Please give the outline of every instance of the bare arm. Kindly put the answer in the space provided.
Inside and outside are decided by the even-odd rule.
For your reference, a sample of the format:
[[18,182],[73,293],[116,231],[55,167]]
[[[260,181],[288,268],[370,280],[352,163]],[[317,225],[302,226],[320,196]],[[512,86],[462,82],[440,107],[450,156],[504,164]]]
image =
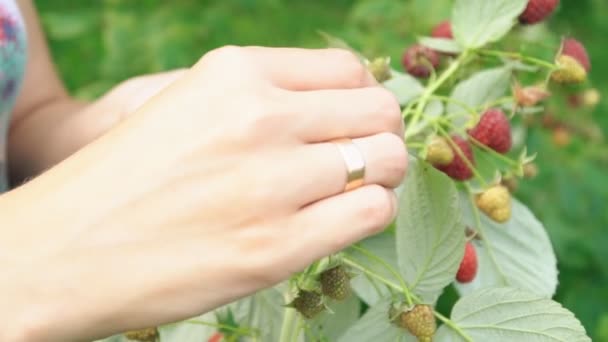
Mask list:
[[77,149],[82,139],[91,132],[83,132],[79,129],[74,130],[75,126],[79,126],[81,116],[73,114],[85,107],[84,103],[78,102],[70,98],[58,76],[51,59],[32,0],[17,0],[22,12],[28,34],[28,60],[23,87],[14,109],[9,136],[9,160],[10,170],[13,180],[19,180],[36,174],[63,159]]
[[27,25],[28,39],[28,60],[23,88],[14,109],[9,136],[9,163],[11,178],[14,184],[36,175],[61,161],[103,134],[157,93],[184,73],[184,69],[133,78],[120,84],[94,103],[87,103],[71,98],[58,76],[52,61],[32,0],[17,0]]

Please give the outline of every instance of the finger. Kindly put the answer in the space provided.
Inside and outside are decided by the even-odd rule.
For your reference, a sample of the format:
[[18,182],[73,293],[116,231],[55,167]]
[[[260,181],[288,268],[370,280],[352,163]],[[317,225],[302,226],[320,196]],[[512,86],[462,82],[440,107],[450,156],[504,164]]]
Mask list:
[[373,76],[354,53],[344,49],[315,49],[281,48],[248,47],[247,49],[254,57],[256,61],[262,68],[271,81],[277,86],[286,89],[297,90],[337,89],[366,87],[377,84]]
[[302,260],[303,263],[309,263],[320,258],[339,251],[356,242],[367,237],[378,233],[390,224],[397,214],[397,199],[394,191],[375,185],[369,185],[349,192],[322,200],[302,209],[295,214],[289,227],[287,233],[297,237],[297,241],[292,244],[293,254],[303,256],[308,260]]
[[293,127],[296,136],[305,142],[321,142],[344,137],[357,138],[372,135],[383,132],[391,132],[401,136],[403,131],[403,121],[399,104],[394,95],[383,87],[371,87],[347,90],[326,90],[299,92],[288,92],[280,97],[288,109],[297,111],[290,113],[295,117],[290,122]]
[[[298,196],[296,205],[300,207],[337,194],[344,192],[347,180],[347,171],[344,158],[335,143],[322,143],[303,146],[298,152],[294,153],[294,161],[287,162],[293,169],[293,165],[297,165],[298,173],[291,172],[289,182],[290,186]],[[364,184],[376,184],[390,188],[396,187],[401,183],[407,168],[407,152],[403,141],[396,135],[389,133],[382,133],[370,137],[354,139],[353,142],[360,152],[365,162]]]

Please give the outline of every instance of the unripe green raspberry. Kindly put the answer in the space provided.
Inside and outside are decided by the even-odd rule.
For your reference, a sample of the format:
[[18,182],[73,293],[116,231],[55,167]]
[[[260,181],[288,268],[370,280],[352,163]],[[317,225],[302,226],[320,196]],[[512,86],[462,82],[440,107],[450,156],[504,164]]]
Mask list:
[[437,328],[432,306],[419,304],[415,306],[411,310],[404,312],[400,315],[398,325],[406,329],[421,342],[431,342]]
[[289,305],[298,311],[303,316],[308,319],[312,319],[313,318],[325,310],[325,306],[322,299],[322,295],[315,291],[300,290],[297,295],[295,299]]
[[563,84],[575,84],[584,82],[587,78],[587,72],[582,64],[578,62],[575,58],[566,55],[562,55],[558,57],[556,62],[558,66],[558,69],[552,73],[551,77],[555,82]]
[[438,166],[442,166],[449,165],[454,159],[454,152],[447,141],[443,138],[437,137],[428,145],[426,155],[426,160],[433,165]]
[[142,342],[153,342],[157,340],[158,336],[158,332],[156,328],[154,327],[155,328],[150,328],[133,331],[131,331],[124,333],[124,336],[129,340],[137,341]]
[[374,58],[368,65],[368,69],[379,83],[383,83],[391,78],[390,62],[390,58],[387,57]]
[[320,277],[321,289],[323,294],[328,297],[340,301],[345,300],[351,293],[350,276],[347,270],[344,266],[340,265],[335,267],[328,269],[321,273]]
[[476,204],[478,208],[496,222],[503,223],[509,220],[511,216],[511,197],[507,187],[500,185],[495,186],[476,196]]

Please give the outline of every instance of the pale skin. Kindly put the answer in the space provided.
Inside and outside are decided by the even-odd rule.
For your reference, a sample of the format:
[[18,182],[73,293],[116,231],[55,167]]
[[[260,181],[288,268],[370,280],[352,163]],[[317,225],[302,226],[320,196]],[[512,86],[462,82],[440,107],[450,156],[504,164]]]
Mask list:
[[[16,130],[11,132],[10,146],[11,160],[24,160],[16,173],[31,175],[49,169],[22,186],[0,196],[0,272],[7,281],[0,282],[2,300],[0,341],[85,341],[128,330],[189,318],[279,282],[313,262],[381,230],[393,220],[398,206],[393,190],[403,179],[407,164],[399,105],[389,92],[380,87],[352,53],[342,50],[318,50],[248,47],[225,47],[206,54],[190,70],[141,79],[157,92],[147,92],[149,98],[130,105],[111,105],[111,94],[95,116],[88,111],[90,121],[63,114],[76,107],[59,85],[60,101],[37,100],[51,107],[19,103]],[[367,166],[364,187],[344,193],[346,165],[331,140],[350,137],[363,153]],[[96,116],[118,115],[107,123],[97,126]],[[52,125],[60,117],[61,126],[43,132],[42,125]],[[57,80],[48,59],[46,75]],[[27,83],[37,83],[30,71]],[[80,136],[73,131],[94,133]],[[18,157],[30,152],[40,155]]]

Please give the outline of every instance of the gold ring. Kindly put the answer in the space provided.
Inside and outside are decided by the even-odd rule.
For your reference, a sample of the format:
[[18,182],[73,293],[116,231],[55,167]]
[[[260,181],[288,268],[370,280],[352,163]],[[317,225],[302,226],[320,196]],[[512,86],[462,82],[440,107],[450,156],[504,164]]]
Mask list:
[[360,187],[364,184],[365,168],[365,161],[361,152],[357,146],[353,143],[351,139],[345,138],[341,138],[333,141],[338,148],[344,160],[346,167],[346,184],[344,190],[346,192]]

